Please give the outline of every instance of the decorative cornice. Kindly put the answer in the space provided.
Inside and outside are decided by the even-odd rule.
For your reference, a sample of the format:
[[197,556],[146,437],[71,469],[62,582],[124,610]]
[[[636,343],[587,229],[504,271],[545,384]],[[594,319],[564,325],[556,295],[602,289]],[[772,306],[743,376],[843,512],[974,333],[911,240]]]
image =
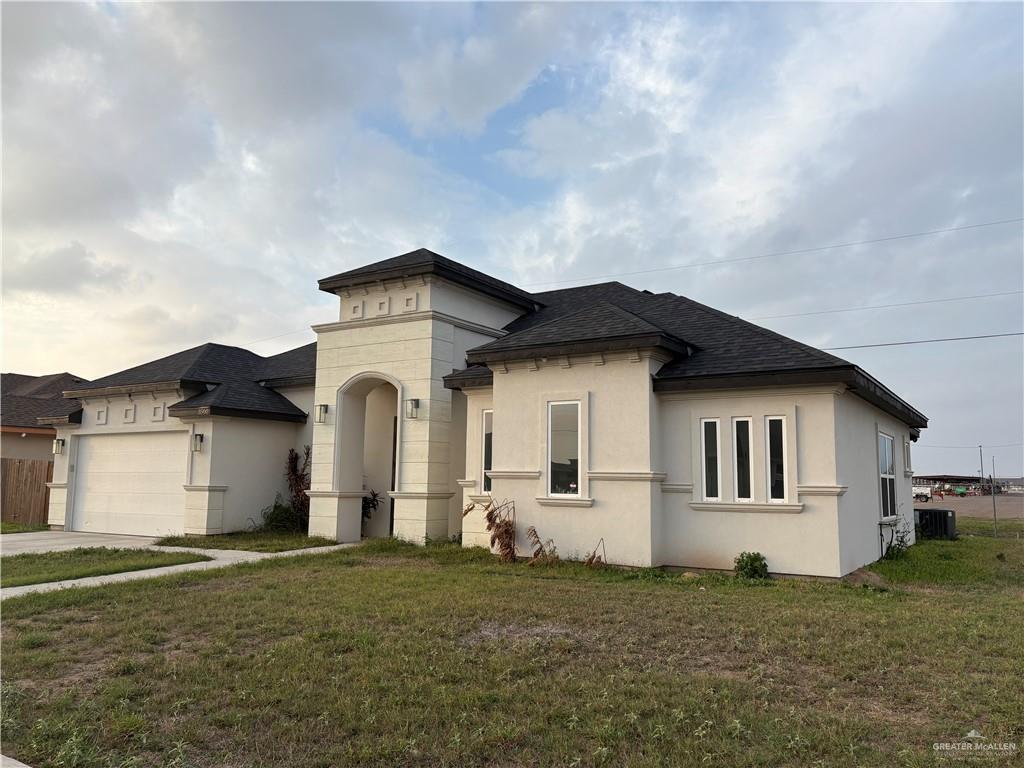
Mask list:
[[692,483],[662,483],[662,491],[668,493],[693,493],[693,487]]
[[186,492],[224,492],[228,490],[229,486],[223,485],[184,485],[183,487]]
[[589,480],[611,481],[663,482],[667,477],[666,473],[638,471],[591,471],[587,473]]
[[493,479],[538,479],[541,475],[540,470],[492,470],[486,472],[487,476]]
[[756,513],[773,513],[796,514],[802,512],[804,504],[768,504],[746,503],[714,502],[690,502],[689,506],[696,511],[731,512]]
[[348,490],[344,491],[332,490],[306,490],[305,493],[310,498],[333,498],[337,499],[356,498],[361,498],[367,495],[367,491],[361,489],[359,490]]
[[567,507],[593,507],[593,498],[559,497],[536,497],[536,502],[540,505],[544,506]]
[[476,479],[459,479],[455,481],[460,487],[465,488],[476,488]]
[[385,494],[392,499],[450,499],[455,495],[454,492],[402,492],[390,491]]
[[797,485],[797,491],[798,495],[818,496],[842,496],[847,490],[849,486],[841,485]]
[[454,326],[496,338],[506,335],[506,331],[489,327],[434,310],[422,310],[416,312],[355,320],[338,321],[310,326],[314,332],[320,333],[398,323],[427,320],[436,320],[448,323]]
[[50,489],[60,490],[61,489],[67,489],[69,483],[65,482],[46,482],[45,486]]

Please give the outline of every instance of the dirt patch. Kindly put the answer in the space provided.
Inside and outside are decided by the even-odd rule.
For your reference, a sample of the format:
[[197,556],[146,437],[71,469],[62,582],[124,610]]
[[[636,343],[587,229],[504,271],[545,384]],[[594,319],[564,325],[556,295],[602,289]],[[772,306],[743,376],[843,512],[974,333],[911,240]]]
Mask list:
[[545,643],[566,639],[576,641],[590,640],[588,633],[574,627],[549,622],[529,625],[523,624],[504,624],[497,622],[485,622],[473,632],[460,638],[459,644],[465,646],[474,646],[489,642],[499,642],[512,644]]
[[884,578],[878,574],[865,568],[860,568],[848,574],[842,578],[842,582],[854,586],[866,586],[876,588],[886,588],[887,584]]

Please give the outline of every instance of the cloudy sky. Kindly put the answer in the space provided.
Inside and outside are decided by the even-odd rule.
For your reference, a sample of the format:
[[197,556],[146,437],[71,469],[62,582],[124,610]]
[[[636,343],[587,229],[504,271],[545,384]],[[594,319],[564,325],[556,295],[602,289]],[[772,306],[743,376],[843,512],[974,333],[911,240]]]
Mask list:
[[[2,4],[3,212],[3,370],[38,373],[66,370],[92,378],[210,340],[271,354],[313,340],[309,324],[332,319],[337,310],[316,279],[423,245],[535,291],[618,277],[636,288],[678,292],[821,347],[1020,331],[1022,324],[1022,227],[1019,221],[865,245],[738,261],[743,258],[1021,218],[1022,214],[1022,9],[1020,5],[676,5],[186,4]],[[977,449],[933,447],[992,445],[998,473],[1022,473],[1022,341],[1015,338],[842,351],[932,418],[915,461],[924,471],[977,471]],[[805,313],[980,295],[984,298],[822,314]]]

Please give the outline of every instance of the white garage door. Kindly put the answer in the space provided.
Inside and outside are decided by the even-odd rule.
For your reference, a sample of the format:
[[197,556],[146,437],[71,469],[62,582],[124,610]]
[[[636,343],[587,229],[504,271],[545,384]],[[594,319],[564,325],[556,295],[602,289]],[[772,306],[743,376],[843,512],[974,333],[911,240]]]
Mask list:
[[142,535],[148,536],[178,534],[183,533],[185,468],[188,455],[188,435],[184,432],[121,434],[83,436],[78,443],[72,529],[80,531]]

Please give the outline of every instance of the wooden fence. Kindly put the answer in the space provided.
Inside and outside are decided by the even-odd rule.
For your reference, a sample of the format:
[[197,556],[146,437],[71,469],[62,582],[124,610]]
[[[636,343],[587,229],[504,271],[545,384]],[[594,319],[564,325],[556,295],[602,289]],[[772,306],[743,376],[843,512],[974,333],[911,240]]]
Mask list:
[[0,463],[0,516],[3,522],[15,522],[27,525],[41,525],[46,523],[48,514],[49,490],[45,484],[52,480],[53,462],[44,460],[1,458]]

